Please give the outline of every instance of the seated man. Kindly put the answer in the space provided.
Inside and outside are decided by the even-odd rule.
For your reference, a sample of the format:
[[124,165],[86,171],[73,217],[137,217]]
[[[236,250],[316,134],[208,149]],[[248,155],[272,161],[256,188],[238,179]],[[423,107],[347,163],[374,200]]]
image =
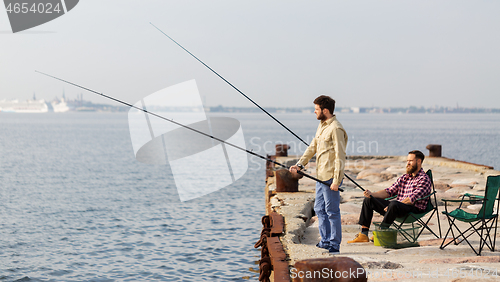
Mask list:
[[[350,243],[369,242],[368,233],[373,216],[373,210],[384,216],[384,218],[381,224],[381,228],[388,228],[394,221],[398,217],[404,216],[411,212],[416,213],[422,213],[426,208],[428,198],[418,201],[415,200],[431,194],[431,180],[421,167],[424,159],[424,154],[417,149],[408,153],[406,169],[406,173],[397,179],[395,183],[390,187],[373,193],[368,190],[364,191],[365,198],[363,204],[358,224],[360,224],[362,229],[355,239],[347,242]],[[395,201],[389,201],[384,199],[396,195],[397,197]]]

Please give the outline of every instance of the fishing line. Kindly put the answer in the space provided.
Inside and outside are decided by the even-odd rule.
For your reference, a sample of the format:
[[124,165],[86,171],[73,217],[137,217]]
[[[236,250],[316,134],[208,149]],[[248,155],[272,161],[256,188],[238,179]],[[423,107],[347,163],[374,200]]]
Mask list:
[[[198,130],[185,125],[152,112],[142,108],[138,107],[126,102],[110,96],[79,85],[57,77],[35,70],[37,72],[44,75],[58,80],[77,87],[96,94],[125,105],[161,119],[168,121],[177,125],[195,132],[235,148],[244,151],[249,154],[260,158],[264,160],[269,161],[275,164],[284,168],[289,169],[289,167],[285,165],[263,156],[241,147],[225,141],[219,138],[213,136],[204,132]],[[301,171],[297,171],[299,174],[328,186],[331,186],[326,182],[318,179]],[[344,191],[343,189],[339,188],[339,191]]]
[[[180,44],[160,29],[152,23],[150,21],[150,24],[167,37],[177,45],[206,67],[225,82],[242,95],[264,112],[275,121],[283,127],[302,142],[307,146],[310,145],[302,139],[272,115],[259,105],[241,91],[227,80],[214,70],[185,48]],[[347,178],[352,182],[359,188],[364,191],[366,190],[363,188],[351,178],[346,174],[344,173],[345,177]]]
[[246,95],[236,87],[218,73],[206,64],[193,54],[189,51],[160,29],[150,22],[150,24],[163,34],[166,36],[177,45],[185,51],[202,64],[215,74],[234,89],[246,98],[261,110],[287,130],[293,135],[301,141],[308,146],[308,144],[292,131],[263,108]]

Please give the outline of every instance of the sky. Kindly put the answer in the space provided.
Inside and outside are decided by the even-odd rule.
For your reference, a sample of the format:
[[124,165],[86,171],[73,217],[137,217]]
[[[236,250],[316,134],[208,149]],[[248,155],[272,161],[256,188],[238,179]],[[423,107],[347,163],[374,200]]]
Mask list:
[[35,92],[37,99],[51,100],[64,94],[71,100],[83,93],[83,99],[98,103],[116,104],[114,102],[37,73],[41,71],[101,92],[132,104],[144,97],[166,87],[195,79],[206,106],[253,107],[250,102],[152,26],[150,22],[172,37],[261,106],[266,107],[310,107],[315,97],[324,94],[335,98],[338,107],[386,107],[431,106],[500,108],[500,1],[273,1],[219,0],[215,1],[169,0],[130,1],[126,0],[83,0],[65,15],[47,23],[19,33],[12,33],[5,8],[0,7],[0,99],[30,99]]

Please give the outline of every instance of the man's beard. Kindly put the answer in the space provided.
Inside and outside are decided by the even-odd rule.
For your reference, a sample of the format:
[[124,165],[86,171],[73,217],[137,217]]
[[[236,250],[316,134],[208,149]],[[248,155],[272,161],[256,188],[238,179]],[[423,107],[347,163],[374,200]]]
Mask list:
[[326,120],[326,116],[322,113],[324,112],[320,112],[320,113],[317,117],[318,120],[325,121]]
[[407,165],[406,170],[407,174],[412,174],[416,172],[418,167],[416,165],[414,166]]

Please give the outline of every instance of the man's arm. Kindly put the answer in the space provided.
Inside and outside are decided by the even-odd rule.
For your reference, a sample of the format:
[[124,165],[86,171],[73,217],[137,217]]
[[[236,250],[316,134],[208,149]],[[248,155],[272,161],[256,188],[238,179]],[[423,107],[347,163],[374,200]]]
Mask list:
[[[372,196],[375,198],[380,198],[384,199],[389,197],[391,195],[384,189],[381,190],[373,193],[371,191],[367,190],[364,191],[364,196],[368,198],[368,197]],[[388,207],[385,207],[384,211],[386,211],[387,213]]]
[[302,156],[297,163],[298,164],[300,164],[304,166],[308,164],[309,160],[316,154],[317,146],[316,138],[313,138],[313,139],[308,147]]
[[344,172],[346,156],[347,136],[346,132],[341,128],[336,128],[332,133],[332,139],[334,143],[334,152],[335,156],[334,163],[334,173],[333,178],[332,185],[337,185],[337,189],[344,177]]
[[294,165],[289,168],[289,171],[293,173],[301,169],[297,166],[298,164],[299,164],[303,166],[307,165],[307,164],[312,157],[313,157],[316,152],[316,138],[313,138],[313,140],[297,163],[297,165],[295,165]]
[[364,192],[364,196],[368,198],[368,197],[373,196],[375,198],[380,198],[384,199],[390,197],[390,194],[384,189],[381,190],[373,193],[369,190],[365,190]]

